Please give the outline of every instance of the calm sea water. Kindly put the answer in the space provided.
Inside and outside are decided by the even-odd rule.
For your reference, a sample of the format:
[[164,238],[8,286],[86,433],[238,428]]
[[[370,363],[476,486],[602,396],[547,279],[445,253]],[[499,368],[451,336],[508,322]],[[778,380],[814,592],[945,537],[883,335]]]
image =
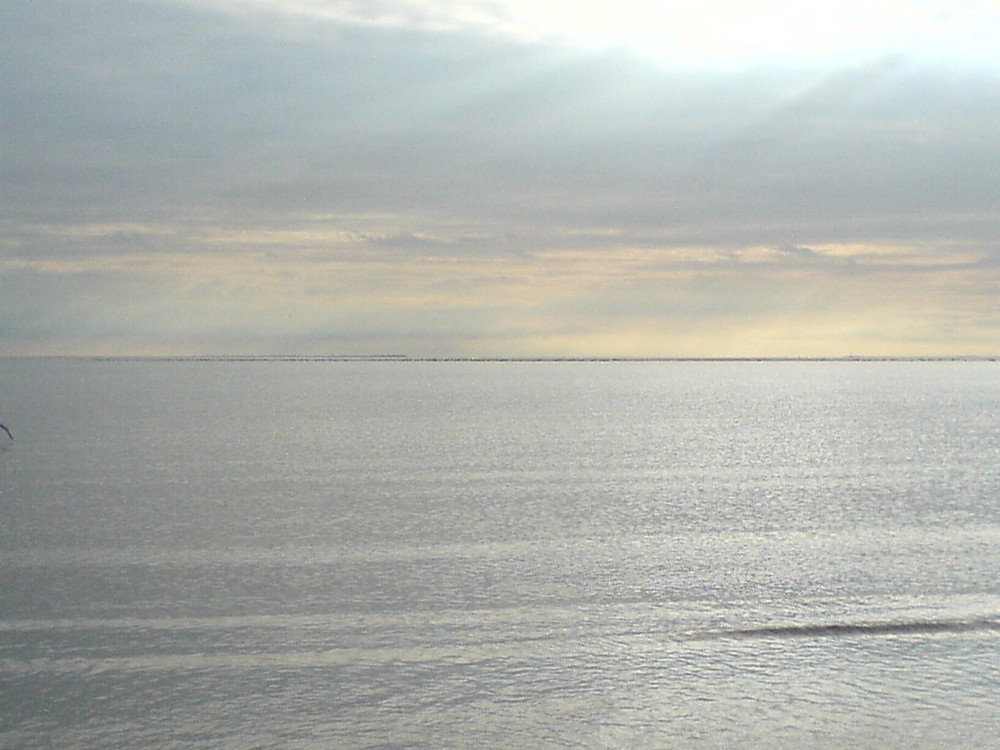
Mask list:
[[5,748],[796,747],[997,748],[1000,718],[1000,364],[993,362],[290,362],[18,360],[0,360],[0,416],[17,438],[0,446],[0,746]]

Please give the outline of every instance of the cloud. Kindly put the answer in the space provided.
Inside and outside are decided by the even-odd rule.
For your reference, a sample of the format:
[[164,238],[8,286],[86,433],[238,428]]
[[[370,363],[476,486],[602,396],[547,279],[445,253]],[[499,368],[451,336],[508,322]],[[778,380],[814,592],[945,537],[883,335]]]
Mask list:
[[9,206],[99,212],[113,203],[152,216],[161,210],[327,213],[386,212],[471,216],[479,220],[600,220],[615,224],[671,224],[687,241],[704,238],[708,224],[744,232],[771,216],[775,223],[865,223],[864,232],[890,221],[893,233],[930,203],[937,210],[992,213],[992,177],[998,165],[993,133],[1000,106],[994,80],[881,61],[830,74],[675,74],[653,71],[627,55],[583,55],[438,33],[330,26],[326,35],[270,36],[237,20],[167,5],[132,8],[106,3],[103,14],[88,14],[65,31],[56,54],[28,44],[22,84],[35,106],[12,106],[8,124],[16,147],[7,151],[3,197]]
[[676,0],[668,4],[651,0],[622,0],[613,4],[552,0],[542,3],[525,0],[369,0],[191,0],[192,4],[221,8],[244,16],[249,12],[380,28],[404,28],[500,36],[522,42],[570,45],[592,50],[626,46],[661,64],[706,67],[784,62],[822,64],[835,60],[840,62],[883,52],[918,52],[928,58],[996,62],[996,52],[991,33],[998,21],[998,11],[987,2],[914,2],[910,0],[843,0],[837,4],[807,0],[775,0],[766,4],[753,0]]
[[[119,2],[14,1],[5,5],[0,30],[0,123],[8,143],[0,155],[0,338],[24,342],[69,341],[202,347],[324,346],[328,338],[457,353],[493,346],[537,354],[581,344],[589,330],[600,345],[670,354],[672,342],[731,341],[807,318],[842,337],[829,346],[849,348],[848,332],[876,327],[889,287],[919,334],[888,333],[876,343],[889,348],[934,332],[947,304],[965,334],[943,335],[941,346],[998,347],[1000,334],[984,300],[997,285],[1000,88],[992,64],[968,58],[926,58],[895,47],[832,65],[674,67],[621,44],[588,45],[525,32],[529,8],[515,3]],[[773,333],[752,340],[780,348]],[[962,14],[943,9],[956,30]]]

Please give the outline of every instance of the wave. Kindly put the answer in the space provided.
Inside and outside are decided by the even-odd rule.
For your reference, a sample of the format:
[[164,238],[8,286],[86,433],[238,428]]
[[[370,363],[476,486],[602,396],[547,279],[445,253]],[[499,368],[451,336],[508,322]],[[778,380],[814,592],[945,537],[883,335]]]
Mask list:
[[915,620],[911,621],[815,623],[766,626],[724,630],[701,633],[696,637],[703,638],[732,638],[749,639],[760,638],[835,637],[839,636],[928,634],[943,633],[957,633],[977,631],[1000,631],[1000,620],[989,618],[967,620]]

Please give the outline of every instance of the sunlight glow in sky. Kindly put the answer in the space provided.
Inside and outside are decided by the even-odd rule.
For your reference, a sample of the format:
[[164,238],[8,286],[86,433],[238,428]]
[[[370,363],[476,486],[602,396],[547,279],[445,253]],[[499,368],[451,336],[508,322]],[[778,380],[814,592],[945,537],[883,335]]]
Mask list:
[[525,28],[536,29],[539,33],[600,46],[625,46],[660,62],[711,66],[762,62],[806,64],[848,58],[895,48],[905,49],[940,24],[938,8],[920,7],[904,0],[876,2],[802,0],[686,0],[682,2],[657,2],[653,0],[630,0],[623,2],[558,2],[536,3],[511,0],[510,9]]
[[987,0],[757,0],[619,0],[613,3],[590,0],[458,0],[450,2],[407,0],[363,2],[348,0],[213,0],[217,5],[244,11],[251,8],[277,10],[288,14],[375,25],[413,27],[440,30],[475,29],[489,33],[499,33],[535,42],[546,41],[599,49],[624,48],[667,66],[725,67],[761,64],[806,66],[856,60],[873,55],[917,53],[935,59],[990,65],[1000,64],[1000,51],[994,34],[1000,11]]

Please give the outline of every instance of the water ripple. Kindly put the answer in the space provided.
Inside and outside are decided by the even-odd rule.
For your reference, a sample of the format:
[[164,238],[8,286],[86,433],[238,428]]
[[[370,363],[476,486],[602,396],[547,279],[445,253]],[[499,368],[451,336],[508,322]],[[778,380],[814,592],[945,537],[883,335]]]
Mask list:
[[696,638],[702,639],[723,638],[763,638],[832,637],[843,636],[954,633],[977,631],[1000,631],[1000,620],[988,618],[965,620],[927,620],[872,622],[811,623],[806,624],[774,625],[707,632],[697,634]]

